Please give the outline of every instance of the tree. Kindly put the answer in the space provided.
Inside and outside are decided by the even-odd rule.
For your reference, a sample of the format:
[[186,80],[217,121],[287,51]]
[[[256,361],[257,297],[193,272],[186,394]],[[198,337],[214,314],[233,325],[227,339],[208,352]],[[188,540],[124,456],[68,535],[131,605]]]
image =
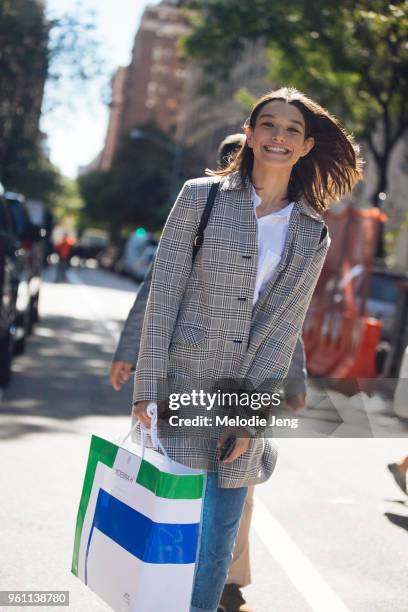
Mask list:
[[371,195],[372,205],[380,207],[380,194],[387,191],[387,174],[392,152],[408,127],[408,4],[402,0],[389,3],[382,0],[347,0],[340,2],[321,0],[310,2],[303,0],[253,0],[249,2],[238,0],[191,0],[185,4],[194,10],[190,17],[194,31],[184,39],[184,49],[189,56],[203,63],[213,80],[227,79],[231,68],[242,57],[248,41],[264,40],[269,67],[268,75],[272,83],[291,85],[308,92],[342,119],[355,136],[366,143],[376,165],[378,178]]
[[119,239],[123,230],[128,231],[139,225],[153,231],[161,229],[169,209],[173,177],[174,145],[153,126],[145,126],[132,131],[137,137],[130,135],[123,140],[114,159],[112,167],[109,171],[95,171],[79,177],[79,190],[85,202],[83,213],[88,223],[109,230],[114,241]]
[[39,122],[42,109],[45,82],[58,82],[61,76],[68,74],[74,84],[88,80],[97,74],[101,64],[96,53],[96,42],[93,36],[94,27],[90,19],[84,19],[76,10],[57,19],[47,19],[44,12],[44,3],[40,0],[0,0],[0,179],[9,188],[22,191],[28,196],[35,192],[37,198],[47,198],[54,189],[58,192],[60,179],[57,170],[50,164],[42,148],[43,135],[39,132]]
[[44,16],[43,9],[39,2],[0,0],[0,179],[10,186],[19,187],[18,181],[15,180],[15,173],[24,168],[28,158],[32,159],[36,148],[38,136],[38,127],[44,87],[48,68],[48,25]]
[[63,224],[67,227],[76,227],[80,225],[84,203],[79,192],[77,180],[64,177],[61,177],[59,190],[54,192],[50,198],[50,207],[57,223]]
[[57,197],[63,190],[63,178],[58,169],[50,162],[48,158],[38,152],[36,147],[28,147],[21,151],[13,166],[11,163],[8,169],[9,175],[13,177],[13,183],[7,183],[13,189],[15,185],[17,190],[22,192],[27,198],[51,202],[53,198]]

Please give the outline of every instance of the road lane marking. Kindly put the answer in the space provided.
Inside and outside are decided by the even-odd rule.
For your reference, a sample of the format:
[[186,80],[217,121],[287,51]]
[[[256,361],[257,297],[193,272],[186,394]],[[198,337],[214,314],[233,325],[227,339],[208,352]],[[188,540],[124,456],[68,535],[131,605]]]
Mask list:
[[252,524],[259,537],[270,553],[314,612],[351,612],[318,572],[311,562],[295,543],[289,535],[261,500],[256,495]]

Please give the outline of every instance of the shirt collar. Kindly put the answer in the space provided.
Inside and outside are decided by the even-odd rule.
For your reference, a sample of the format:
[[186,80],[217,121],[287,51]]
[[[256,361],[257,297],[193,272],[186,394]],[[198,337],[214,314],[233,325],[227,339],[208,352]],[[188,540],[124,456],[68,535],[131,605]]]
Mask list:
[[[247,178],[244,184],[243,184],[240,176],[240,172],[236,171],[222,178],[220,189],[224,191],[249,189],[252,185]],[[303,196],[297,200],[296,205],[299,208],[300,212],[318,221],[323,222],[323,218],[321,214],[314,209],[306,200]]]
[[[290,214],[293,208],[294,202],[291,202],[279,211],[275,211],[272,213],[274,217],[288,217]],[[261,197],[257,194],[255,189],[253,185],[252,184],[251,189],[252,197],[254,208],[255,209],[260,205],[262,201]]]

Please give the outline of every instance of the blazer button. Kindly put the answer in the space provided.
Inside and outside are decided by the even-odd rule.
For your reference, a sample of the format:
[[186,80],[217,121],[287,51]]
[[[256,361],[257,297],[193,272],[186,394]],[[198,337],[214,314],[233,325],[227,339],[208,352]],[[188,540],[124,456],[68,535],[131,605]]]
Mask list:
[[237,297],[238,301],[247,301],[247,298],[245,297],[238,297],[238,299]]
[[238,344],[242,344],[242,340],[233,340],[234,343]]
[[253,257],[250,255],[242,255],[242,258],[245,259],[250,259]]

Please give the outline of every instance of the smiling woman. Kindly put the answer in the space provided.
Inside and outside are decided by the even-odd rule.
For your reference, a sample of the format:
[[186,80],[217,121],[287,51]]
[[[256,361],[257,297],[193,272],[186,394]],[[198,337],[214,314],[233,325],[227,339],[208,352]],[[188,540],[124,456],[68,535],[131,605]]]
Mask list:
[[[170,457],[185,465],[206,470],[207,474],[200,547],[190,612],[217,612],[248,487],[268,479],[276,466],[276,450],[269,439],[262,436],[261,423],[250,428],[251,407],[244,412],[246,427],[220,432],[207,424],[195,434],[191,427],[174,427],[165,420],[171,394],[201,389],[209,391],[239,387],[240,392],[275,392],[287,375],[307,310],[330,244],[327,228],[321,215],[330,202],[346,195],[361,176],[362,161],[352,139],[332,116],[318,104],[296,90],[284,88],[258,99],[245,126],[246,141],[225,170],[207,171],[208,176],[186,182],[169,215],[157,250],[144,319],[135,377],[133,415],[145,426],[151,425],[147,408],[150,402],[159,402],[162,416],[158,422],[160,438]],[[194,251],[199,224],[208,198],[215,186],[217,194],[199,252]],[[242,406],[239,401],[228,407],[227,424],[241,422]],[[188,408],[180,406],[179,419],[189,415]],[[222,404],[213,407],[214,417],[222,411]],[[229,455],[222,452],[232,438]]]
[[262,185],[263,197],[268,193],[268,202],[262,197],[264,208],[274,210],[281,208],[283,203],[304,197],[308,203],[320,214],[326,210],[331,200],[338,201],[350,192],[356,182],[362,178],[363,161],[359,154],[359,149],[352,137],[328,111],[296,89],[284,87],[262,97],[257,101],[245,123],[246,141],[226,169],[206,172],[211,175],[225,176],[235,171],[239,171],[243,182],[250,180],[258,191],[258,186]]

